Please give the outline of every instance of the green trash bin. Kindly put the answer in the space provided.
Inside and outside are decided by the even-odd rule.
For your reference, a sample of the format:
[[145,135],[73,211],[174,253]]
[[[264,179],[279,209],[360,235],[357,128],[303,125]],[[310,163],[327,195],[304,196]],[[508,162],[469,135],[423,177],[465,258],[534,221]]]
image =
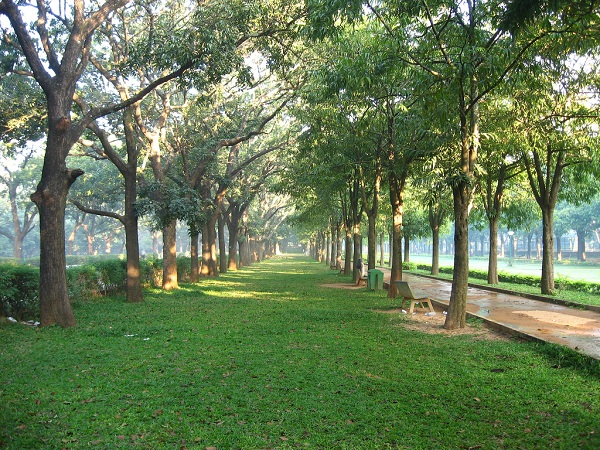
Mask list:
[[377,269],[368,270],[367,287],[372,290],[383,289],[383,275],[384,275],[382,271]]

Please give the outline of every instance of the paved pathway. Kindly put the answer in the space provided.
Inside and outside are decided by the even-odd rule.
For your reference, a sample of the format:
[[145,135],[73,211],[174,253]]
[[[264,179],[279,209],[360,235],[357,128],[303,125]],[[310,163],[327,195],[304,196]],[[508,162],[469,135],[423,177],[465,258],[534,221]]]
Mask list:
[[[583,310],[503,293],[469,287],[467,299],[467,312],[482,319],[494,327],[529,338],[561,344],[600,360],[600,312]],[[430,297],[438,307],[447,307],[451,291],[451,282],[404,273],[403,279],[409,282],[415,296]],[[388,269],[380,268],[384,273],[384,282],[389,283],[390,273]]]

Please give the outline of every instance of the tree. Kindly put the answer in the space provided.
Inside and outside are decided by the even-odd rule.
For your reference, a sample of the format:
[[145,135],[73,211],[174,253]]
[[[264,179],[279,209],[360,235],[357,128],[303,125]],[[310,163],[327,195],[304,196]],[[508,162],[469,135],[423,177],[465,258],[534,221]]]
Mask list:
[[[561,181],[573,167],[581,171],[597,170],[598,153],[597,132],[594,124],[598,114],[587,106],[587,99],[576,86],[587,79],[587,76],[579,76],[574,72],[582,68],[570,64],[565,60],[543,60],[538,57],[535,63],[544,70],[537,75],[535,90],[530,83],[529,89],[516,94],[515,103],[516,112],[515,117],[520,117],[520,125],[517,133],[520,138],[521,156],[534,197],[542,212],[543,244],[541,292],[545,294],[553,294],[554,286],[554,211],[560,196]],[[527,98],[527,108],[521,101],[521,94]]]
[[[63,326],[74,326],[76,322],[68,297],[66,275],[64,218],[67,195],[70,187],[83,172],[78,169],[68,169],[65,162],[70,148],[76,143],[88,124],[96,118],[107,114],[109,110],[97,108],[85,116],[73,121],[71,115],[72,103],[77,83],[87,66],[93,33],[112,11],[126,4],[127,0],[108,0],[94,10],[86,10],[83,0],[73,4],[71,20],[56,15],[69,31],[64,35],[48,28],[54,24],[47,21],[53,11],[42,1],[38,2],[38,15],[35,29],[39,40],[36,42],[23,17],[20,5],[11,0],[1,0],[0,13],[8,18],[18,40],[15,44],[24,55],[31,70],[31,75],[45,92],[48,132],[41,180],[32,198],[39,210],[40,222],[40,323],[45,326],[57,323]],[[37,49],[42,49],[43,55]]]
[[25,194],[33,190],[34,180],[38,175],[41,161],[36,160],[31,153],[24,155],[20,164],[9,164],[7,160],[2,161],[2,167],[0,170],[0,184],[2,184],[1,193],[5,188],[10,206],[10,213],[12,229],[0,227],[0,234],[5,236],[13,243],[13,258],[20,260],[23,258],[23,244],[25,237],[35,228],[37,213],[35,210],[35,206],[29,199],[25,199]]

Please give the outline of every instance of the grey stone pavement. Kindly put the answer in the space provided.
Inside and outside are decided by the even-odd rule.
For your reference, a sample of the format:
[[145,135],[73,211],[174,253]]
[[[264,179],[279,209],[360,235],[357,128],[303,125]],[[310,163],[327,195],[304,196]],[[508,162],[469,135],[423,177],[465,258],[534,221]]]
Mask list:
[[[470,287],[467,296],[467,314],[483,319],[489,325],[501,331],[530,339],[557,343],[571,348],[581,353],[600,360],[600,310],[586,310],[523,297],[515,295]],[[403,280],[408,281],[416,297],[428,297],[432,299],[435,309],[447,309],[451,291],[451,282],[404,273]],[[389,285],[390,271],[385,268],[377,268],[384,272],[384,283]]]

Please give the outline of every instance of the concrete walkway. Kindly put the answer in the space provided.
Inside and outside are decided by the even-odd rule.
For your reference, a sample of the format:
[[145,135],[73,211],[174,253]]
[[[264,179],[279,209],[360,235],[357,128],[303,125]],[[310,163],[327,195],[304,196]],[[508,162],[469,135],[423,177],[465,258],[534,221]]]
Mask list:
[[[600,360],[600,312],[596,311],[584,310],[526,298],[511,294],[495,292],[469,287],[467,299],[467,313],[483,320],[491,326],[506,332],[531,339],[561,344],[587,355]],[[446,309],[449,302],[451,290],[451,282],[404,273],[402,278],[409,283],[416,297],[430,297],[437,308]],[[384,284],[389,285],[390,269],[378,268],[384,272]]]

